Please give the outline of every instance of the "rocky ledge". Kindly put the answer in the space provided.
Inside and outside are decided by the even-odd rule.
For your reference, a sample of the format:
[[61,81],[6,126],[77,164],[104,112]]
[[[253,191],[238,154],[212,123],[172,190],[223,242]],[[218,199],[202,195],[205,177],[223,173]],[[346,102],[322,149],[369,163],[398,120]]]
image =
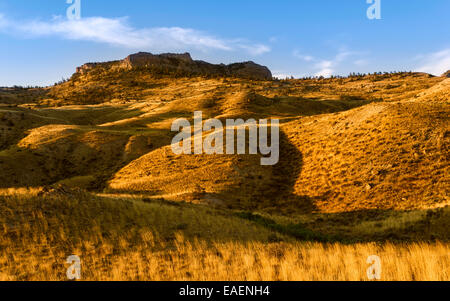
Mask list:
[[257,64],[251,61],[226,65],[224,64],[213,64],[197,60],[193,60],[189,53],[177,54],[171,53],[167,53],[156,55],[144,52],[140,52],[135,54],[130,55],[123,60],[119,61],[103,63],[88,63],[76,69],[77,74],[85,74],[99,66],[111,68],[132,69],[148,70],[150,72],[158,74],[163,74],[181,76],[208,76],[235,77],[256,80],[272,80],[272,73],[267,67]]

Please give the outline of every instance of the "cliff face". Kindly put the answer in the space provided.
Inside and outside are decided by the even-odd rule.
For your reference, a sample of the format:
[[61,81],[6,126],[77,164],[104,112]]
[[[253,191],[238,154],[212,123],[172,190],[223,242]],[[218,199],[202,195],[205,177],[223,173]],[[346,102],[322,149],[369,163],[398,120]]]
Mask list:
[[206,62],[193,60],[189,53],[177,54],[167,53],[156,55],[150,53],[140,52],[135,54],[130,55],[123,60],[115,62],[101,63],[89,63],[77,68],[76,72],[80,74],[85,74],[98,66],[111,67],[126,69],[147,69],[151,73],[166,74],[170,75],[173,74],[183,76],[205,76],[234,77],[256,80],[272,80],[272,73],[267,67],[259,65],[253,62],[234,63],[229,65],[219,64],[211,64]]
[[242,78],[249,78],[265,80],[272,79],[272,73],[267,67],[259,65],[251,61],[248,62],[231,64],[227,66],[228,69],[231,75]]
[[101,63],[87,63],[81,66],[76,68],[76,73],[85,74],[89,71],[93,69],[96,66],[100,64]]
[[158,55],[154,55],[150,53],[140,52],[135,54],[130,55],[122,61],[122,65],[129,67],[148,67],[154,65],[178,65],[182,64],[189,65],[194,63],[189,53],[180,54],[176,54],[168,53]]

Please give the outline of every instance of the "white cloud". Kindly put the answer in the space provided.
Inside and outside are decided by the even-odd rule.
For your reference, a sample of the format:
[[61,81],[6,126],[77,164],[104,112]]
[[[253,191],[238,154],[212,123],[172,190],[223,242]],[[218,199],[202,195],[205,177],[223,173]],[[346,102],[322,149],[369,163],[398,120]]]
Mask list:
[[343,61],[347,58],[353,55],[355,55],[358,53],[356,52],[348,51],[344,50],[340,50],[338,54],[336,56],[334,61],[337,63],[339,63]]
[[95,17],[83,18],[79,20],[69,20],[59,16],[55,17],[50,21],[34,21],[12,22],[0,14],[0,30],[10,33],[31,37],[54,36],[66,39],[90,41],[109,44],[111,45],[133,49],[148,49],[154,51],[174,51],[190,49],[196,49],[204,51],[211,49],[229,51],[244,50],[253,55],[259,55],[270,51],[271,49],[267,46],[260,44],[245,43],[242,39],[229,40],[215,37],[211,35],[195,29],[176,27],[159,27],[138,29],[129,25],[127,18],[111,18]]
[[293,53],[294,57],[298,58],[299,59],[303,60],[307,62],[313,61],[316,59],[313,57],[308,55],[304,55],[302,54],[297,50],[296,49]]
[[[313,67],[316,71],[313,76],[318,76],[329,77],[335,74],[337,69],[341,63],[345,61],[351,57],[363,55],[363,53],[361,52],[350,51],[343,47],[337,53],[334,58],[327,60],[317,58],[309,55],[305,55],[296,50],[293,52],[293,56],[306,62],[314,63]],[[361,59],[353,63],[357,64],[363,64],[367,61]]]
[[271,51],[271,48],[267,46],[262,44],[248,45],[239,44],[238,47],[243,49],[249,52],[250,54],[255,55],[260,55]]
[[318,76],[329,77],[333,75],[334,74],[334,70],[330,68],[325,68],[323,69],[313,75]]
[[282,73],[274,72],[273,75],[274,78],[281,79],[291,78],[291,76],[294,76],[287,73]]
[[417,57],[421,62],[420,66],[417,71],[429,73],[435,75],[441,75],[450,69],[450,49],[446,49],[441,51],[433,53],[426,55],[421,55]]
[[9,22],[5,17],[4,15],[0,13],[0,30],[9,26]]
[[294,77],[295,78],[300,78],[306,76],[306,74],[292,73],[288,72],[290,71],[280,70],[273,70],[272,73],[274,78],[283,79]]
[[357,66],[365,66],[369,64],[369,61],[365,59],[361,59],[354,61],[354,64]]
[[335,65],[335,62],[333,61],[323,60],[316,64],[316,67],[321,70],[314,74],[317,76],[329,77],[334,74],[334,69],[331,68]]

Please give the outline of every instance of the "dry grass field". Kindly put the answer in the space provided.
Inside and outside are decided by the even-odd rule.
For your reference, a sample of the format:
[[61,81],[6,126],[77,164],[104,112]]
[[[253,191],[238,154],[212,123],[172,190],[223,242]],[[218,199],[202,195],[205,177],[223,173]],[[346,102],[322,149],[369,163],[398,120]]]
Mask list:
[[[305,230],[296,232],[287,226],[269,227],[261,223],[254,223],[237,215],[203,206],[162,202],[146,203],[138,199],[116,199],[94,196],[78,190],[61,189],[50,192],[28,191],[5,192],[0,203],[2,230],[2,237],[0,241],[0,280],[65,280],[67,265],[64,260],[73,253],[81,257],[82,280],[288,280],[350,280],[367,281],[366,271],[369,266],[366,262],[367,257],[375,254],[380,257],[382,265],[382,280],[450,280],[450,244],[442,242],[333,242],[320,242],[315,240],[327,239]],[[391,221],[383,227],[399,230],[411,221]],[[361,239],[375,240],[377,232],[367,225]],[[447,220],[450,213],[446,210]]]
[[[82,280],[367,280],[367,256],[379,255],[382,265],[382,280],[450,280],[450,80],[421,73],[403,73],[291,80],[252,80],[233,77],[181,76],[155,74],[142,69],[117,71],[109,63],[99,65],[88,73],[77,73],[70,79],[52,87],[27,89],[11,88],[0,90],[0,265],[0,280],[66,280],[66,258],[74,253],[82,259]],[[252,118],[275,118],[280,120],[280,162],[273,166],[260,166],[260,155],[174,155],[171,150],[171,124],[177,117],[192,120],[194,111],[203,111],[203,119]]]

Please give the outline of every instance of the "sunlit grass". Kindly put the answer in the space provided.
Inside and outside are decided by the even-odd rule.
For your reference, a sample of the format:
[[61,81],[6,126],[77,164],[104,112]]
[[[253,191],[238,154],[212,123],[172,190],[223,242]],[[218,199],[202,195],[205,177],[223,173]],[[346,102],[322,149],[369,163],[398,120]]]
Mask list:
[[369,266],[366,262],[368,256],[377,254],[382,260],[382,280],[450,280],[450,244],[441,242],[391,243],[361,243],[355,244],[302,242],[269,230],[246,220],[201,206],[188,206],[162,202],[145,203],[140,200],[129,200],[96,197],[82,192],[70,191],[66,193],[61,191],[39,196],[19,190],[14,196],[0,196],[0,221],[2,226],[0,244],[0,280],[66,280],[66,258],[73,253],[81,258],[82,280],[367,280],[366,271]]

